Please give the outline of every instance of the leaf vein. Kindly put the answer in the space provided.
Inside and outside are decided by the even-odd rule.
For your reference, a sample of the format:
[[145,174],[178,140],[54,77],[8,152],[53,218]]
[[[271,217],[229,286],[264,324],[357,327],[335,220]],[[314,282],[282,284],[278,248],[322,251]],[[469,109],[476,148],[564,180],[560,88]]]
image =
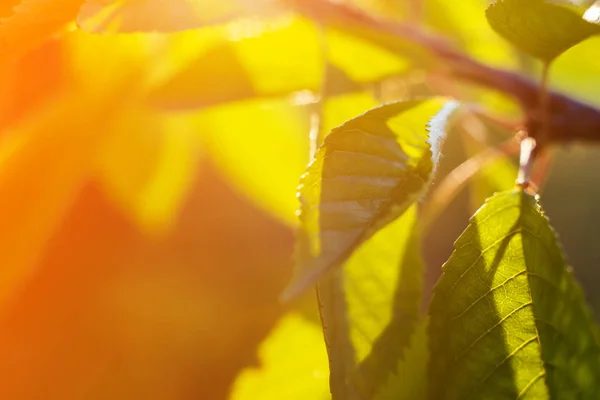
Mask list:
[[454,321],[458,319],[468,312],[469,310],[486,297],[491,294],[496,290],[506,285],[510,281],[515,279],[523,274],[527,274],[527,270],[523,270],[508,278],[503,282],[487,291],[484,295],[481,296],[473,302],[464,310],[454,317],[453,317],[451,321]]
[[484,385],[487,380],[493,376],[497,372],[499,368],[507,362],[522,350],[530,344],[536,341],[540,338],[536,335],[526,340],[509,354],[506,357],[493,367],[492,371],[489,372],[477,385],[473,390],[470,398],[474,398],[476,391]]
[[466,355],[476,344],[482,340],[495,329],[500,326],[508,319],[519,311],[524,309],[529,306],[533,305],[532,300],[521,305],[513,310],[497,322],[477,338],[461,353],[454,359],[454,363],[456,363]]
[[524,387],[518,395],[516,399],[517,400],[523,398],[525,395],[533,386],[537,381],[546,375],[546,374],[545,370],[542,370],[539,374],[532,378],[528,384]]

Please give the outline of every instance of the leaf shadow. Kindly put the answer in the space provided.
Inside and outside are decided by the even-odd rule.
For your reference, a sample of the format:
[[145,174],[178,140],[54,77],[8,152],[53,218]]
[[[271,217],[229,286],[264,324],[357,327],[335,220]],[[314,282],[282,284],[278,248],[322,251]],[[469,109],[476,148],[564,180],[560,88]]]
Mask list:
[[364,360],[358,365],[354,379],[366,398],[373,398],[377,392],[397,370],[398,364],[404,357],[404,353],[411,343],[412,338],[419,320],[422,289],[423,262],[420,256],[420,237],[414,228],[410,238],[406,243],[406,250],[399,264],[397,285],[392,301],[393,312],[391,320],[372,345],[372,350]]
[[[463,278],[472,268],[476,273],[475,278],[469,283],[477,293],[484,293],[475,297],[461,313],[450,315],[449,305],[463,297],[465,293],[451,288],[443,298],[438,294],[434,295],[431,307],[432,316],[429,327],[430,347],[428,398],[432,400],[450,399],[457,400],[490,398],[507,399],[516,399],[520,395],[516,385],[514,372],[510,363],[511,353],[509,349],[506,331],[502,327],[502,323],[509,317],[500,312],[495,301],[487,296],[500,288],[494,285],[499,268],[520,225],[519,219],[499,242],[485,249],[482,243],[476,215],[455,246],[455,250],[444,268],[449,269],[475,253],[476,259],[472,266],[463,271],[457,281]],[[488,266],[483,255],[491,250],[496,252]],[[433,318],[434,313],[438,313],[441,317]],[[467,244],[460,247],[466,237]],[[458,329],[455,324],[463,324]]]

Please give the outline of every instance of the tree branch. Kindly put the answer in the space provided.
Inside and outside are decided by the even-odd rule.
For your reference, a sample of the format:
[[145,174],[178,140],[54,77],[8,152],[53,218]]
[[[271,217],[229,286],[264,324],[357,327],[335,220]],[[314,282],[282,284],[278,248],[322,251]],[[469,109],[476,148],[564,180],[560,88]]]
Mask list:
[[[438,61],[442,61],[452,75],[458,78],[502,92],[515,98],[521,105],[528,119],[527,127],[530,135],[535,138],[540,126],[538,113],[539,85],[527,78],[516,73],[485,65],[454,48],[446,39],[429,33],[407,23],[400,23],[370,15],[350,6],[329,0],[284,0],[297,11],[309,17],[392,50],[406,50],[407,43],[425,50]],[[551,142],[582,141],[600,141],[600,109],[557,92],[549,92],[548,99],[550,117],[547,140]]]

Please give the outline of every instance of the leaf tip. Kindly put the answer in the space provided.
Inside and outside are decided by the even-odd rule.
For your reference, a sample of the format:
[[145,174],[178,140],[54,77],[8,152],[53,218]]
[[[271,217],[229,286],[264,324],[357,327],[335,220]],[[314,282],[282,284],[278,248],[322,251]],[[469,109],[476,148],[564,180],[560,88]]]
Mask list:
[[309,285],[306,279],[300,281],[294,280],[284,288],[279,297],[279,302],[282,304],[288,304],[296,299],[306,291]]
[[279,302],[283,304],[287,304],[304,294],[309,288],[317,283],[322,276],[326,273],[328,269],[318,268],[307,270],[300,265],[297,274],[292,278],[290,283],[283,290],[279,297]]

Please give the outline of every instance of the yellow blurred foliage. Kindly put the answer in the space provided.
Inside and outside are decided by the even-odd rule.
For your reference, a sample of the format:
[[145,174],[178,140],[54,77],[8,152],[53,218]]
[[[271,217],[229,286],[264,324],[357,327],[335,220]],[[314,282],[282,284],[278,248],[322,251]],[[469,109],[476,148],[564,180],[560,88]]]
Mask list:
[[[290,0],[0,0],[0,372],[0,399],[120,399],[127,400],[206,399],[327,399],[327,360],[320,327],[295,307],[289,314],[276,300],[292,271],[293,231],[296,225],[296,186],[310,159],[311,131],[319,130],[321,140],[332,128],[392,98],[429,95],[439,88],[432,76],[446,67],[414,59],[401,43],[380,47],[354,27],[327,26],[295,11]],[[343,0],[372,15],[419,24],[427,31],[441,33],[465,52],[484,63],[533,74],[532,60],[515,50],[491,30],[484,18],[485,1],[465,0],[459,3],[425,0],[417,10],[400,1]],[[596,37],[563,56],[556,64],[554,86],[589,103],[600,104],[596,83],[600,72]],[[521,117],[512,99],[446,79],[444,91],[484,105],[506,116]],[[503,187],[515,168],[505,159],[483,172],[483,179],[501,167],[503,182],[476,182],[475,188]]]

